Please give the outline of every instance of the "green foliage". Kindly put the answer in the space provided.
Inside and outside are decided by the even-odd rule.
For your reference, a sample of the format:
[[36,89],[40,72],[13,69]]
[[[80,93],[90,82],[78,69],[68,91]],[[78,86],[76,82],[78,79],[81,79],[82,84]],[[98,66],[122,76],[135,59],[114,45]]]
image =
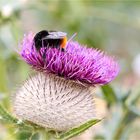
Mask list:
[[69,131],[62,134],[57,138],[60,140],[67,140],[71,138],[80,134],[92,126],[101,121],[102,120],[96,119],[92,120],[91,120],[87,122],[86,123],[81,125],[81,126],[74,128],[70,130]]
[[[10,103],[11,95],[20,83],[28,77],[30,68],[21,60],[17,54],[19,42],[22,40],[23,34],[29,31],[37,32],[38,30],[45,29],[54,29],[68,32],[68,37],[69,37],[76,32],[78,33],[75,39],[84,44],[105,50],[110,53],[117,56],[121,67],[120,77],[114,81],[117,81],[111,85],[106,85],[101,88],[102,97],[107,105],[107,116],[103,116],[104,120],[102,120],[100,124],[102,127],[98,132],[93,132],[95,140],[137,140],[135,137],[140,137],[139,133],[140,131],[139,123],[140,113],[139,107],[140,99],[139,79],[137,83],[136,82],[138,76],[134,76],[132,72],[132,62],[135,57],[140,51],[140,38],[139,40],[140,32],[139,16],[140,10],[140,2],[127,0],[120,1],[114,0],[105,1],[85,0],[42,0],[38,1],[14,0],[1,0],[0,3],[0,100],[10,113],[11,108]],[[51,137],[51,132],[44,130],[40,137],[40,128],[36,128],[35,125],[20,121],[11,115],[0,105],[0,130],[2,129],[7,136],[0,134],[0,140],[36,140]],[[83,125],[78,128],[75,128],[66,133],[60,134],[59,138],[67,139],[80,133],[95,123],[93,120],[91,123]],[[138,132],[134,138],[130,136],[136,132]],[[129,85],[130,80],[133,84]],[[17,130],[18,129],[17,133],[13,133]]]
[[[19,129],[22,130],[20,133],[18,133],[17,139],[23,140],[30,139],[28,140],[33,140],[37,139],[38,140],[38,133],[34,133],[36,132],[44,128],[39,127],[36,127],[36,125],[30,124],[30,125],[27,123],[17,119],[12,116],[0,105],[0,118],[1,122],[10,123],[14,125]],[[66,140],[71,138],[80,134],[86,130],[100,121],[99,119],[93,119],[95,120],[91,120],[80,126],[72,129],[68,131],[57,136],[57,139],[62,140]],[[47,131],[44,129],[45,130],[41,130],[44,131],[47,135]]]
[[19,120],[12,116],[0,105],[0,113],[1,121],[8,123],[10,123],[16,126],[17,126],[22,129],[28,130],[32,130],[33,128],[33,127],[25,123],[21,120]]
[[115,93],[113,89],[110,85],[105,85],[101,87],[102,91],[103,91],[104,97],[108,104],[110,106],[117,102],[117,98]]
[[[101,134],[100,133],[95,136],[95,139],[98,139],[98,137],[102,137],[101,140],[103,139],[120,140],[128,140],[129,136],[126,137],[125,134],[128,130],[129,131],[129,133],[131,128],[131,133],[135,128],[134,126],[132,129],[132,123],[140,117],[140,111],[136,106],[138,99],[139,101],[140,94],[139,92],[132,95],[132,92],[129,92],[127,93],[123,96],[119,97],[119,98],[114,95],[119,95],[119,93],[117,93],[112,89],[110,85],[102,86],[103,96],[106,100],[109,105],[108,108],[109,106],[108,110],[111,117],[109,120],[105,120],[103,126],[111,132],[107,134],[107,133],[103,135]],[[114,94],[111,96],[108,94],[110,93]],[[108,123],[108,127],[106,126]],[[130,132],[129,135],[131,134]],[[115,111],[114,109],[115,107]]]

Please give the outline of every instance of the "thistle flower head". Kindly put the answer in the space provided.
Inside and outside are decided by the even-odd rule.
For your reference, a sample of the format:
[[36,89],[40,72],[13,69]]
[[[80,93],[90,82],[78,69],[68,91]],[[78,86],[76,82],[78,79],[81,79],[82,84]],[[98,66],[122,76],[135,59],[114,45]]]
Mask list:
[[[76,42],[68,42],[67,45],[66,50],[63,52],[58,48],[51,46],[44,46],[37,50],[34,44],[34,35],[30,32],[24,39],[20,46],[21,48],[20,54],[25,61],[35,69],[36,69],[38,74],[29,78],[19,89],[17,93],[15,94],[13,102],[15,115],[21,119],[29,121],[44,127],[52,129],[58,131],[65,131],[84,123],[90,120],[95,118],[95,109],[93,100],[93,96],[90,91],[90,85],[102,84],[101,85],[108,83],[117,76],[119,69],[117,62],[112,58],[106,55],[102,52],[98,50],[85,47]],[[86,84],[80,84],[76,81],[80,81],[82,83],[88,83]]]
[[39,73],[29,78],[18,91],[15,95],[13,100],[14,112],[20,119],[27,120],[34,123],[44,127],[52,129],[58,131],[64,131],[68,130],[73,127],[79,126],[80,124],[85,123],[85,122],[95,118],[95,111],[94,107],[93,96],[90,91],[89,88],[70,80],[65,80],[65,79],[50,73],[46,75],[42,73]]
[[[40,71],[42,71],[48,73],[48,71],[59,76],[69,79],[82,82],[82,83],[86,83],[94,85],[96,84],[100,84],[102,85],[108,83],[114,79],[117,75],[119,71],[119,68],[117,62],[112,58],[106,55],[102,52],[96,49],[86,48],[88,47],[83,46],[76,42],[68,42],[66,50],[67,51],[63,52],[56,48],[49,47],[48,49],[42,48],[38,51],[36,49],[34,45],[33,44],[33,40],[34,34],[30,33],[26,36],[25,36],[23,41],[21,45],[21,51],[20,53],[23,59],[34,68]],[[45,58],[41,58],[44,54],[45,52]]]

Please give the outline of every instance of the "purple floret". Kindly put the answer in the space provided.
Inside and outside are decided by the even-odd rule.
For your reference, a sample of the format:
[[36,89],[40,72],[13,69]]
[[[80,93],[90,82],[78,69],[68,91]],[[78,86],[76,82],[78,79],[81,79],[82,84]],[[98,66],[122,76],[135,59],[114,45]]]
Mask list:
[[101,51],[96,49],[90,48],[88,48],[76,42],[69,42],[66,48],[66,52],[63,52],[57,48],[49,48],[47,49],[45,54],[45,58],[42,57],[44,53],[44,48],[41,48],[38,52],[33,44],[33,40],[34,34],[30,33],[26,36],[25,36],[23,41],[21,45],[20,44],[21,49],[20,53],[23,59],[30,65],[37,70],[42,71],[47,73],[50,72],[62,77],[73,80],[83,82],[81,83],[86,83],[94,85],[99,84],[101,85],[106,84],[113,80],[117,75],[119,71],[118,63],[111,57],[110,57],[106,55]]

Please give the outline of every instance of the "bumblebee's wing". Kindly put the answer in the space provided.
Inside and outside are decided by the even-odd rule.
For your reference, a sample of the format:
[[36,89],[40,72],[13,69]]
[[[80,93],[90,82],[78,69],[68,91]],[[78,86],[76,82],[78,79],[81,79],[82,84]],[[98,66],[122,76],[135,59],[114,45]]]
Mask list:
[[44,40],[45,39],[60,39],[66,37],[67,33],[63,32],[56,31],[52,31],[48,33],[50,34],[42,39]]

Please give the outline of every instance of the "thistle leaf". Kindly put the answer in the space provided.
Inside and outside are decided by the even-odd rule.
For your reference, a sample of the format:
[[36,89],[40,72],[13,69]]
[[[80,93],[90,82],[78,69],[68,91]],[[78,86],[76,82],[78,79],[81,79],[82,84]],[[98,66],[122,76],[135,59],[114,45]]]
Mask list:
[[109,85],[103,85],[105,86],[101,86],[103,87],[101,88],[105,98],[108,103],[109,106],[114,103],[117,102],[117,98],[115,92],[111,86]]
[[3,106],[0,105],[0,117],[1,121],[2,121],[14,124],[15,125],[25,129],[33,129],[33,127],[28,125],[22,121],[15,118],[8,113],[3,107]]
[[83,124],[78,127],[76,127],[62,134],[57,138],[60,140],[67,140],[71,138],[80,134],[92,126],[101,121],[102,120],[96,119],[92,120],[91,120]]

